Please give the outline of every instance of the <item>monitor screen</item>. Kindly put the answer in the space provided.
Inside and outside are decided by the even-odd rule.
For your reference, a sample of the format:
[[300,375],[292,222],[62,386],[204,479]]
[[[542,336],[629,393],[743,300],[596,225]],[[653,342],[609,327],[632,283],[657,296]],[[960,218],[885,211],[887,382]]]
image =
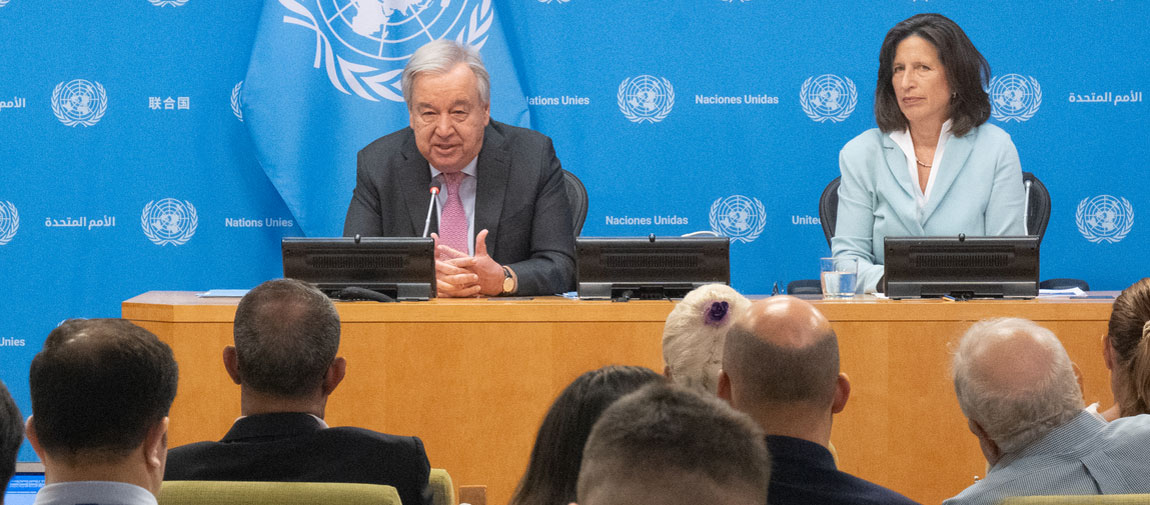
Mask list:
[[729,237],[650,237],[612,237],[608,238],[578,237],[576,246],[578,294],[580,298],[602,299],[659,298],[680,298],[693,289],[705,284],[716,283],[730,284]]
[[1039,272],[1039,238],[1034,236],[971,237],[961,235],[946,237],[885,237],[885,269],[886,295],[891,298],[921,298],[950,296],[961,299],[978,298],[1034,298],[1038,295]]
[[30,505],[34,502],[36,494],[45,484],[45,480],[42,465],[36,463],[32,464],[18,463],[16,473],[9,482],[4,495],[4,505]]
[[307,238],[283,237],[282,245],[284,276],[312,283],[323,292],[338,299],[346,288],[361,288],[386,295],[396,300],[426,300],[435,296],[436,286],[433,238],[366,237],[360,238]]

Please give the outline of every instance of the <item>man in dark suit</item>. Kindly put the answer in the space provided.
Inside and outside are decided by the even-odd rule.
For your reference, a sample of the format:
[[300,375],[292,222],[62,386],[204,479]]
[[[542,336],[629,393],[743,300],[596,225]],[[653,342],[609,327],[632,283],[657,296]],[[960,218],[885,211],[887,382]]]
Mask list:
[[490,120],[490,83],[478,53],[451,40],[438,40],[417,50],[403,71],[402,84],[410,118],[410,126],[372,142],[358,154],[357,181],[345,220],[344,235],[417,237],[423,235],[431,186],[442,187],[430,230],[437,230],[437,284],[439,296],[545,295],[569,291],[574,288],[574,239],[571,211],[561,168],[550,139],[536,132]]
[[169,450],[165,480],[288,481],[366,483],[396,486],[403,504],[429,505],[428,481],[430,468],[422,443],[418,437],[400,437],[352,427],[329,428],[323,420],[327,399],[344,377],[347,362],[337,355],[341,323],[333,303],[321,292],[305,283],[288,278],[265,282],[243,297],[235,314],[234,346],[224,348],[223,359],[227,373],[241,388],[241,415],[221,441],[189,444]]
[[899,493],[837,470],[829,445],[833,416],[844,409],[851,390],[846,374],[840,373],[837,338],[826,318],[811,304],[793,297],[777,296],[755,302],[727,334],[723,353],[723,369],[719,374],[718,394],[735,408],[747,413],[762,426],[773,462],[767,502],[773,505],[806,504],[870,504],[909,505],[915,503]]

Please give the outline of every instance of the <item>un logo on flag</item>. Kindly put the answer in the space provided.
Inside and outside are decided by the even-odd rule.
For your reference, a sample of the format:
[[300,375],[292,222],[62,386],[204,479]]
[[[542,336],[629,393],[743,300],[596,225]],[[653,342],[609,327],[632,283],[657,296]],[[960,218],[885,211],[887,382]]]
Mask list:
[[98,82],[81,79],[75,79],[66,83],[61,82],[54,89],[51,100],[53,112],[64,125],[73,127],[78,124],[84,125],[85,127],[94,125],[100,120],[106,111],[107,105],[107,97],[104,87]]
[[821,123],[827,121],[840,122],[848,118],[855,109],[857,102],[857,88],[851,79],[830,74],[825,74],[815,77],[811,77],[805,80],[800,91],[800,103],[804,112],[813,120]]
[[711,205],[709,216],[711,228],[716,233],[729,237],[733,240],[748,243],[758,238],[765,226],[765,207],[759,199],[738,195],[735,195],[718,199]]
[[1115,243],[1125,238],[1132,228],[1134,219],[1134,213],[1131,203],[1125,198],[1119,198],[1109,195],[1100,195],[1095,197],[1082,200],[1077,207],[1076,216],[1076,221],[1079,232],[1089,241],[1093,243],[1107,242]]
[[143,209],[141,223],[145,235],[154,243],[161,246],[170,244],[178,246],[186,243],[195,233],[198,223],[198,218],[195,207],[189,202],[170,198],[166,198],[156,201],[151,201]]
[[1042,93],[1040,85],[1035,78],[1016,74],[1008,74],[992,78],[987,91],[990,96],[992,108],[992,117],[998,121],[1007,122],[1012,120],[1020,122],[1028,120],[1038,111],[1042,100]]
[[242,123],[243,117],[241,106],[241,94],[243,81],[239,81],[233,88],[231,95],[230,102],[233,113]]
[[661,121],[671,112],[675,98],[674,90],[670,82],[664,78],[659,78],[649,75],[640,75],[633,78],[625,78],[620,84],[617,97],[618,106],[626,118],[633,122],[640,123],[646,121],[652,123]]
[[16,207],[11,202],[5,201],[0,201],[0,245],[5,245],[14,237],[19,227],[19,216]]
[[491,0],[306,0],[310,7],[297,0],[279,0],[280,4],[291,12],[284,16],[284,22],[309,28],[317,33],[314,68],[324,68],[332,85],[341,92],[373,101],[384,99],[402,102],[400,78],[404,64],[417,49],[430,40],[449,38],[478,50],[484,45],[494,18]]
[[0,8],[1,8],[7,5],[10,0],[0,0]]

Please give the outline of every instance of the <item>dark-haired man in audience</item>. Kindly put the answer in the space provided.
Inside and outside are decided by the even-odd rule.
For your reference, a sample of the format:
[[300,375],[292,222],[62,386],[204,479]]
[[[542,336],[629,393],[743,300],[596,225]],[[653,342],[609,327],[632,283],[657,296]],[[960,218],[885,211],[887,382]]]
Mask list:
[[[15,472],[15,465],[18,455],[18,451],[23,439],[23,419],[19,410],[6,386],[0,381],[0,490],[5,488]],[[3,494],[0,494],[0,505],[3,505]]]
[[976,323],[965,333],[953,358],[954,383],[958,401],[990,467],[986,476],[944,503],[949,505],[996,504],[1005,497],[1025,495],[1081,495],[1150,493],[1150,416],[1144,415],[1123,418],[1107,423],[1095,412],[1086,409],[1073,364],[1059,340],[1050,330],[1024,319],[1004,318]]
[[46,485],[37,495],[35,505],[117,504],[122,505],[155,505],[164,472],[167,449],[168,412],[176,393],[178,370],[170,348],[151,333],[127,321],[114,319],[68,320],[50,333],[30,367],[30,386],[33,414],[27,422],[27,437],[44,464]]
[[627,505],[644,503],[666,505],[761,505],[766,499],[770,465],[761,430],[745,415],[732,409],[714,397],[705,397],[679,386],[652,384],[620,399],[605,410],[592,429],[585,447],[577,487],[578,502],[583,505]]
[[165,478],[171,480],[290,481],[384,484],[396,487],[404,505],[423,505],[431,502],[428,489],[429,465],[422,443],[417,437],[400,437],[352,427],[329,428],[323,420],[327,399],[344,377],[347,362],[337,355],[340,336],[340,318],[333,304],[323,293],[306,283],[287,278],[265,282],[243,297],[236,311],[234,327],[234,345],[223,349],[224,367],[233,381],[241,387],[241,416],[220,442],[200,442],[171,449]]
[[769,497],[770,504],[913,504],[911,500],[895,492],[838,470],[828,448],[833,415],[843,410],[849,397],[850,384],[845,374],[840,373],[837,338],[826,318],[809,303],[792,297],[776,296],[754,302],[744,316],[727,334],[723,354],[723,367],[719,379],[719,396],[755,419],[767,434],[766,441],[773,461]]

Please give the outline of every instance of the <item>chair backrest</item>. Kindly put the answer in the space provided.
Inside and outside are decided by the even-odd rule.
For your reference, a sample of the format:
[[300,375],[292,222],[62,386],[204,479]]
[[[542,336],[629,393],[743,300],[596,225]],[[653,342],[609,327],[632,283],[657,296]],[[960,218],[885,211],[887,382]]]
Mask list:
[[575,236],[579,236],[587,215],[589,202],[587,190],[579,178],[569,171],[562,169],[569,201],[571,205],[573,218],[573,229]]
[[453,483],[451,477],[445,469],[432,468],[430,472],[429,481],[429,489],[433,492],[432,505],[456,505],[454,489]]
[[[1051,200],[1049,192],[1043,183],[1033,174],[1029,172],[1023,172],[1024,183],[1028,191],[1025,212],[1027,234],[1038,236],[1040,244],[1045,232],[1049,221],[1051,209]],[[836,177],[826,187],[820,197],[819,208],[819,217],[829,247],[835,232],[835,223],[837,218],[838,190],[842,177]]]
[[391,486],[371,484],[283,482],[198,481],[164,481],[158,499],[159,505],[313,505],[319,503],[336,503],[344,505],[401,505],[397,489]]
[[836,177],[828,184],[820,196],[819,207],[819,218],[829,247],[835,232],[835,223],[837,218],[838,190],[841,181],[841,177]]
[[1024,184],[1028,189],[1025,213],[1027,235],[1037,235],[1041,244],[1049,221],[1051,210],[1051,200],[1049,192],[1043,183],[1033,174],[1029,172],[1023,172]]
[[1060,495],[1038,496],[1021,496],[1005,498],[998,505],[1130,505],[1150,503],[1150,494],[1121,494],[1119,495]]

